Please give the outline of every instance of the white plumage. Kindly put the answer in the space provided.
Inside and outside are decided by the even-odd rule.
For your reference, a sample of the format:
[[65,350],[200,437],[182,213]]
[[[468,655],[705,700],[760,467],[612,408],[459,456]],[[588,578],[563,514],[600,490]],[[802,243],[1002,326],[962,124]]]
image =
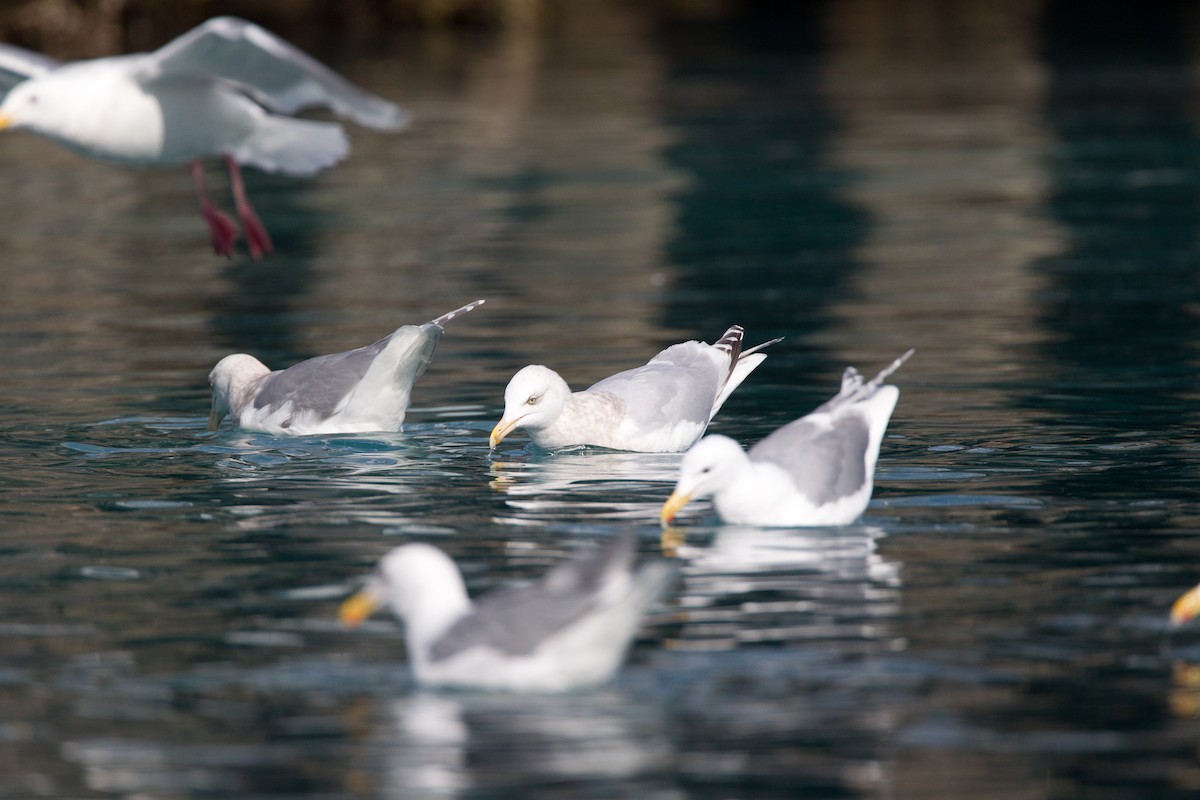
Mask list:
[[555,566],[536,584],[497,590],[471,602],[455,563],[441,550],[426,544],[407,544],[387,553],[363,590],[343,603],[340,615],[344,623],[355,625],[383,604],[404,621],[409,658],[417,682],[429,685],[518,691],[557,692],[606,682],[620,665],[647,607],[659,597],[675,572],[667,562],[654,562],[632,571],[637,546],[634,533],[614,536],[604,547],[585,551]]
[[884,433],[899,396],[899,389],[882,383],[914,353],[911,349],[867,383],[853,367],[846,369],[839,393],[811,413],[776,430],[745,453],[734,440],[723,436],[707,436],[684,455],[676,488],[661,510],[662,523],[667,526],[691,499],[711,495],[717,513],[725,522],[767,526],[845,525],[857,520],[866,508],[872,495],[874,471]]
[[214,431],[229,414],[240,428],[289,435],[399,431],[410,401],[412,387],[431,361],[446,323],[484,303],[478,300],[421,325],[405,325],[377,342],[354,350],[308,359],[289,368],[273,372],[250,354],[227,355],[211,370],[208,381],[214,395],[208,427]]
[[209,225],[215,252],[230,255],[238,233],[231,219],[213,205],[204,186],[201,158],[223,157],[229,170],[236,206],[253,257],[273,252],[271,239],[245,195],[239,164],[294,176],[309,176],[342,160],[350,150],[344,129],[336,123],[297,119],[285,116],[318,105],[373,129],[395,131],[407,125],[407,114],[392,103],[365,92],[265,29],[240,19],[223,17],[210,20],[153,52],[60,64],[42,55],[8,45],[0,45],[0,87],[12,86],[0,106],[0,128],[29,129],[88,157],[125,164],[154,165],[190,162],[203,215]]
[[548,450],[587,445],[642,452],[680,452],[696,442],[727,398],[766,356],[761,350],[779,339],[742,351],[743,328],[734,325],[713,345],[692,341],[671,346],[655,356],[646,365],[610,376],[582,391],[573,393],[559,374],[542,365],[530,365],[517,372],[505,389],[505,412],[491,434],[492,448],[518,427],[526,430],[534,443]]

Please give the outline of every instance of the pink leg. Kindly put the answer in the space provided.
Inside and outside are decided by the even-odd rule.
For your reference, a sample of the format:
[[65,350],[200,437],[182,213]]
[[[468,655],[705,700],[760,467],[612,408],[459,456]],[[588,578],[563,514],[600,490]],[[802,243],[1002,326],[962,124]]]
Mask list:
[[198,158],[189,162],[198,200],[201,206],[201,212],[210,229],[212,246],[216,254],[231,257],[237,237],[237,227],[229,216],[215,207],[208,194],[205,184],[202,164]]
[[247,198],[239,165],[232,157],[226,156],[225,160],[229,174],[237,211],[253,258],[258,261],[263,255],[268,255],[274,253],[274,247],[268,232]]

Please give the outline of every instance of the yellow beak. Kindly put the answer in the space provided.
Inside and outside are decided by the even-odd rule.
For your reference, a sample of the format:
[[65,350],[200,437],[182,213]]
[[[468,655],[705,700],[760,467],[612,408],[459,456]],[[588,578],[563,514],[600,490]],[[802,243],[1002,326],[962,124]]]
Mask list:
[[7,128],[12,124],[12,118],[6,115],[0,114],[0,130]]
[[339,618],[342,624],[350,627],[354,627],[360,624],[374,612],[378,606],[378,602],[368,590],[362,590],[344,601],[339,610]]
[[1171,621],[1173,625],[1178,626],[1184,624],[1200,614],[1200,584],[1178,598],[1171,608]]
[[490,446],[492,450],[508,435],[516,428],[521,419],[508,420],[507,418],[502,418],[496,425],[492,431],[490,437]]
[[219,427],[224,415],[219,413],[214,403],[214,405],[209,415],[207,425],[207,430],[212,431],[216,431]]
[[669,527],[674,520],[679,511],[691,501],[692,497],[691,493],[683,492],[678,489],[676,489],[664,504],[661,510],[660,517],[660,521],[663,528]]

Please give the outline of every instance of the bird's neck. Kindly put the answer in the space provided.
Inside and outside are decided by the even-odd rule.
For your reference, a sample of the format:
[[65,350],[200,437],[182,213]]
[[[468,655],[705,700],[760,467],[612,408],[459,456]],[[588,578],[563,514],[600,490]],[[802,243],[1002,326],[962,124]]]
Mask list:
[[619,401],[609,393],[584,391],[571,393],[566,397],[561,411],[552,423],[542,428],[530,431],[531,438],[540,448],[551,449],[582,445],[605,446],[612,447],[611,436],[611,425],[603,422],[617,418],[615,411]]
[[752,462],[747,459],[732,481],[713,494],[713,503],[723,520],[734,523],[752,524],[763,519],[764,509],[770,509],[787,496],[791,488],[786,475],[773,465]]
[[463,585],[459,581],[456,585],[443,584],[438,591],[423,594],[420,607],[404,615],[407,641],[409,652],[415,658],[427,656],[429,647],[459,619],[471,611],[471,602]]

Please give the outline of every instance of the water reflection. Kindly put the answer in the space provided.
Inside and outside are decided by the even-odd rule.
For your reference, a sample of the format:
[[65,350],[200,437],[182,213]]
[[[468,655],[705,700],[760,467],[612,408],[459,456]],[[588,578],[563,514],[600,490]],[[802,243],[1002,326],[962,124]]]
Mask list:
[[[839,375],[842,364],[828,365],[819,335],[831,323],[826,307],[847,290],[859,265],[852,252],[868,226],[868,217],[843,195],[854,175],[828,159],[841,128],[818,76],[826,45],[818,31],[831,3],[776,4],[769,15],[758,14],[752,5],[734,4],[707,18],[699,8],[664,21],[658,30],[658,43],[668,63],[663,98],[663,120],[675,133],[675,140],[663,151],[669,163],[689,177],[674,197],[679,226],[668,247],[668,258],[680,268],[663,318],[667,325],[686,330],[720,329],[735,322],[746,326],[756,340],[787,334],[793,348],[804,342],[805,362]],[[784,353],[774,352],[758,382],[784,367]]]
[[[458,796],[865,797],[1194,796],[1198,736],[1195,630],[1180,630],[1162,651],[1165,605],[1196,577],[1196,355],[1197,144],[1194,12],[1187,6],[849,0],[794,4],[685,4],[652,13],[632,4],[563,4],[546,26],[495,34],[399,34],[384,50],[334,63],[358,82],[409,104],[418,123],[401,138],[355,134],[353,157],[316,181],[256,186],[263,215],[297,250],[257,267],[212,259],[176,172],[133,172],[87,163],[30,136],[4,139],[6,247],[0,297],[0,518],[5,530],[0,572],[0,793],[19,797],[111,794],[249,796]],[[652,617],[614,685],[604,692],[514,706],[509,698],[413,694],[400,629],[389,619],[353,636],[336,627],[336,602],[383,551],[408,538],[434,538],[462,563],[473,594],[541,574],[582,540],[637,526],[645,555],[657,547],[657,511],[674,481],[678,456],[485,448],[508,378],[525,363],[546,362],[582,386],[686,337],[710,336],[737,321],[757,340],[787,335],[712,427],[751,442],[826,398],[846,362],[864,366],[916,344],[882,459],[875,503],[862,523],[832,532],[716,528],[700,506],[676,553],[685,571],[676,600]],[[203,430],[207,370],[227,351],[259,348],[276,364],[355,346],[466,297],[487,296],[489,311],[443,340],[402,436],[291,440]]]
[[678,476],[681,454],[652,454],[621,452],[587,448],[554,453],[534,452],[530,445],[521,460],[515,460],[507,449],[494,456],[490,468],[492,489],[503,494],[508,512],[498,520],[522,525],[531,521],[576,520],[582,515],[598,520],[636,520],[656,522],[662,504]]
[[[1164,4],[1131,20],[1105,16],[1085,43],[1072,36],[1076,6],[1069,2],[1049,2],[1045,8],[1042,46],[1050,76],[1043,116],[1058,143],[1046,156],[1046,170],[1053,186],[1044,210],[1068,232],[1067,250],[1058,257],[1041,260],[1036,266],[1053,288],[1040,301],[1038,323],[1052,334],[1037,350],[1038,361],[1052,367],[1045,376],[1044,391],[1028,399],[1029,405],[1067,423],[1085,408],[1093,422],[1117,432],[1171,428],[1181,409],[1192,406],[1197,390],[1195,342],[1200,334],[1200,319],[1195,310],[1200,291],[1195,262],[1200,240],[1200,202],[1192,188],[1200,177],[1200,128],[1196,120],[1195,42],[1188,29],[1193,12],[1188,4]],[[1162,471],[1131,470],[1111,475],[1113,485],[1140,487],[1184,466],[1184,454],[1166,450]],[[1107,89],[1099,93],[1091,82],[1098,70],[1106,77]],[[1094,201],[1099,192],[1107,198],[1103,204]]]
[[889,650],[904,646],[889,620],[898,614],[901,595],[900,565],[881,556],[877,546],[885,531],[877,526],[860,524],[847,527],[779,530],[724,526],[702,546],[691,543],[705,532],[670,530],[663,534],[666,550],[685,562],[684,581],[679,601],[683,623],[672,642],[675,648],[712,650],[762,642],[834,641],[851,638]]
[[521,791],[530,785],[583,785],[598,796],[634,797],[664,789],[675,755],[661,710],[653,703],[613,690],[562,696],[537,697],[496,694],[434,694],[419,692],[407,696],[376,699],[364,713],[366,733],[354,746],[351,785],[380,797],[460,797]]

